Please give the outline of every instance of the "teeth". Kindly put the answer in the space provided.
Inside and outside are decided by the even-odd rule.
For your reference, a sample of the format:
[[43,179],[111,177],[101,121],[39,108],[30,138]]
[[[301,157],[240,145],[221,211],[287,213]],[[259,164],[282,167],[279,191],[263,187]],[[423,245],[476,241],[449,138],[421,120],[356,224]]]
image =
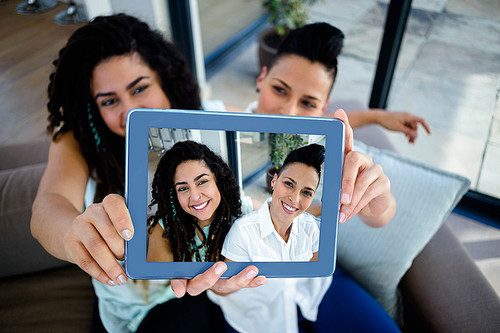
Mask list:
[[289,211],[293,212],[297,210],[296,208],[290,206],[283,202],[283,206]]
[[193,205],[194,208],[198,210],[201,209],[203,209],[208,203],[208,201],[205,202],[199,205]]

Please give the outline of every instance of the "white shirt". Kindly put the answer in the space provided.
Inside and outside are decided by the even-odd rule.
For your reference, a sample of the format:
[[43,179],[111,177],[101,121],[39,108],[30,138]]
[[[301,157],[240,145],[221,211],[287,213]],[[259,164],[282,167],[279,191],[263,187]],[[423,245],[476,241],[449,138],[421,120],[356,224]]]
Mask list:
[[[307,278],[282,278],[268,279],[267,284],[254,288],[243,289],[226,296],[217,295],[211,291],[207,291],[208,297],[222,308],[226,321],[235,329],[240,332],[288,332],[293,333],[298,332],[297,305],[299,306],[303,316],[310,321],[316,321],[319,305],[332,281],[332,276],[327,277]],[[259,235],[260,222],[252,223],[267,211],[267,222],[271,224],[271,228],[275,231],[270,220],[268,204],[263,204],[260,209],[249,214],[247,218],[237,220],[230,230],[223,247],[223,255],[231,259],[232,255],[236,259],[244,257],[234,256],[233,252],[239,252],[226,243],[233,241],[229,239],[229,234],[234,233],[244,239],[245,235],[241,230],[248,230]],[[264,243],[265,238],[258,237],[245,245],[250,250],[246,261],[264,261],[262,257],[270,259],[269,251],[265,254],[258,251],[259,246],[254,243]],[[299,235],[300,224],[293,221],[291,234]],[[269,235],[268,223],[262,223],[264,234],[275,237],[272,231]],[[318,250],[318,242],[310,249],[311,254]],[[270,261],[283,260],[277,255]],[[295,223],[296,233],[292,230]],[[280,257],[282,254],[281,247],[279,247]],[[234,226],[242,224],[238,229]],[[279,235],[277,236],[284,242]]]
[[236,220],[225,239],[222,251],[222,255],[228,259],[240,262],[263,261],[309,261],[312,257],[314,252],[317,252],[319,248],[319,229],[316,220],[314,216],[305,212],[294,218],[291,227],[290,235],[287,242],[278,234],[273,225],[270,215],[269,206],[271,202],[271,197],[257,210]]

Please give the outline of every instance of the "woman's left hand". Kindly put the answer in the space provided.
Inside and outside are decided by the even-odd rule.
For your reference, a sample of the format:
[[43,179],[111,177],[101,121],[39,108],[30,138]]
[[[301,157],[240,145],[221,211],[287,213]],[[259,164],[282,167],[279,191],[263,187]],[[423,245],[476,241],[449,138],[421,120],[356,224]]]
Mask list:
[[196,296],[209,289],[220,295],[226,295],[243,288],[252,288],[260,286],[267,282],[266,276],[257,276],[258,272],[258,268],[256,266],[250,265],[238,274],[228,279],[220,279],[221,275],[227,270],[227,265],[223,262],[216,262],[213,266],[203,273],[198,275],[192,279],[188,280],[184,279],[175,279],[171,280],[171,287],[177,297],[181,297],[185,295],[186,291],[190,296]]
[[379,164],[375,164],[369,156],[352,150],[353,144],[353,137],[352,130],[344,110],[337,110],[334,117],[342,120],[345,124],[346,132],[342,181],[340,216],[340,223],[342,223],[359,213],[362,220],[368,225],[374,227],[380,227],[388,223],[394,215],[396,206],[395,200],[390,190],[390,181]]
[[425,130],[428,134],[431,134],[430,128],[426,121],[422,118],[418,117],[406,112],[390,112],[383,110],[374,110],[379,111],[377,119],[377,123],[389,130],[394,131],[398,131],[404,133],[410,143],[414,143],[418,135],[418,124],[422,125]]

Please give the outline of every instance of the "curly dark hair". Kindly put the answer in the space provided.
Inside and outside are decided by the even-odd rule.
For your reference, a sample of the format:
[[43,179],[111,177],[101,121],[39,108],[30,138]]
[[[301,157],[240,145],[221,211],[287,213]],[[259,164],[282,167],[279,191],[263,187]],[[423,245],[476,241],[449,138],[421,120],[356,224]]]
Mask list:
[[[233,219],[241,216],[240,190],[232,170],[222,159],[205,145],[192,141],[186,140],[177,143],[162,156],[155,172],[152,184],[152,199],[150,207],[157,205],[157,212],[148,219],[150,229],[162,220],[164,224],[163,237],[169,241],[173,256],[175,261],[192,261],[192,257],[197,261],[216,261],[223,260],[221,253],[223,243]],[[215,213],[215,218],[211,224],[208,237],[206,237],[202,229],[197,223],[197,219],[183,210],[180,205],[175,191],[174,180],[174,175],[179,164],[189,160],[204,161],[215,176],[216,184],[221,196],[221,201]],[[206,255],[203,259],[195,243],[195,233],[197,229],[201,233],[203,245],[206,250]]]
[[[137,53],[148,66],[158,74],[163,90],[170,101],[172,108],[187,109],[200,109],[199,88],[192,73],[183,57],[173,44],[168,42],[157,32],[151,30],[147,24],[133,17],[122,14],[97,17],[89,23],[75,31],[66,44],[59,52],[58,59],[54,60],[55,70],[51,75],[48,90],[49,101],[47,105],[49,113],[47,130],[54,141],[64,132],[71,131],[78,142],[92,177],[96,178],[98,184],[95,200],[100,201],[108,194],[114,192],[124,194],[124,174],[125,142],[123,138],[111,132],[105,124],[90,91],[90,82],[93,70],[99,64],[112,57]],[[91,120],[101,140],[98,150],[90,124]]]

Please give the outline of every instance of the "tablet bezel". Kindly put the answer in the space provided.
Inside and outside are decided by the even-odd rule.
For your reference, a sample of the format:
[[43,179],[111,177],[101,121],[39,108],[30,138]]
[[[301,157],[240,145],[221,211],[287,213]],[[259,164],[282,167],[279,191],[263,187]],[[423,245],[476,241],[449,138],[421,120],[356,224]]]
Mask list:
[[[229,131],[307,134],[326,136],[322,207],[318,262],[227,262],[228,268],[221,277],[229,277],[235,275],[251,264],[259,267],[259,275],[270,277],[312,277],[327,276],[333,274],[336,262],[336,246],[340,201],[340,193],[343,163],[345,130],[343,122],[337,119],[325,118],[221,112],[185,110],[146,109],[134,109],[128,113],[126,127],[125,198],[134,227],[134,236],[130,241],[126,241],[125,252],[125,268],[127,276],[136,279],[192,278],[211,267],[214,262],[146,262],[147,223],[148,159],[148,133],[150,128],[164,128]],[[324,198],[328,198],[328,205],[323,204]],[[324,223],[329,220],[334,223]]]

